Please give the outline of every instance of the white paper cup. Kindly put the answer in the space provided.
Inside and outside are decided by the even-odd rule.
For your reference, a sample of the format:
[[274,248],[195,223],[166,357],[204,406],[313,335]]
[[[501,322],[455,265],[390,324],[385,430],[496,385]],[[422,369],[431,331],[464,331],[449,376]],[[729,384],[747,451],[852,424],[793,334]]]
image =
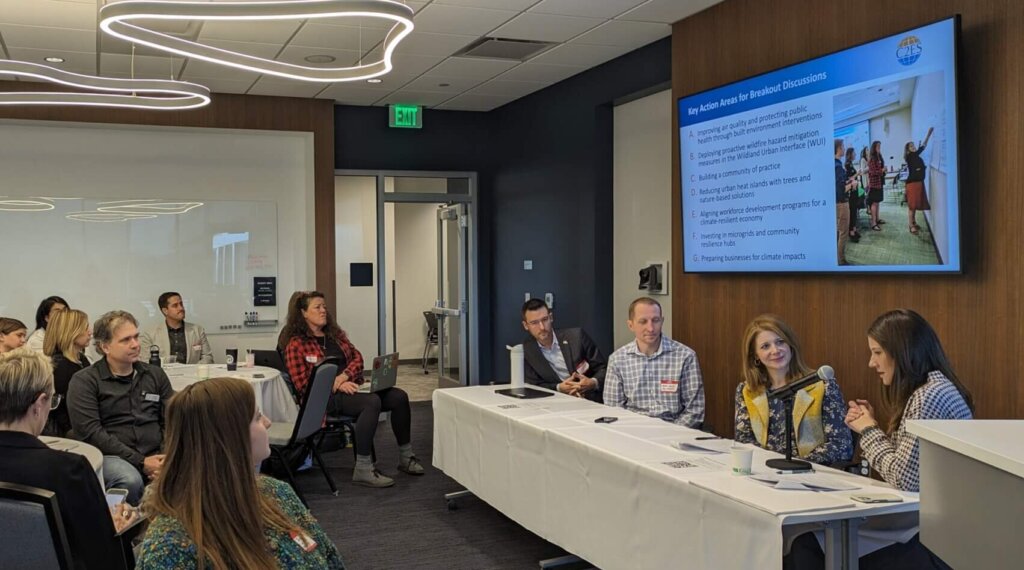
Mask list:
[[753,451],[750,447],[732,446],[730,449],[732,460],[732,474],[737,475],[745,476],[751,474],[751,468]]
[[199,380],[204,380],[209,379],[210,375],[209,366],[208,364],[199,364],[197,367],[197,376]]

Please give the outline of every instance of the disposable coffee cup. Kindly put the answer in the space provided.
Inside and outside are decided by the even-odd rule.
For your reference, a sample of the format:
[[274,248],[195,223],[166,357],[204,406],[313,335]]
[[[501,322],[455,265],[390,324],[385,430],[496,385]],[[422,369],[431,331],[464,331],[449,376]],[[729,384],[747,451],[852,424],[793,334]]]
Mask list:
[[199,380],[206,380],[210,378],[209,364],[202,363],[197,366],[197,376]]
[[238,348],[226,349],[226,365],[228,371],[233,371],[237,370]]
[[732,471],[733,475],[747,476],[751,474],[751,468],[753,452],[751,448],[739,446],[732,446],[730,449],[732,460]]
[[246,361],[245,366],[248,368],[253,368],[255,365],[255,355],[254,350],[250,349],[246,351]]

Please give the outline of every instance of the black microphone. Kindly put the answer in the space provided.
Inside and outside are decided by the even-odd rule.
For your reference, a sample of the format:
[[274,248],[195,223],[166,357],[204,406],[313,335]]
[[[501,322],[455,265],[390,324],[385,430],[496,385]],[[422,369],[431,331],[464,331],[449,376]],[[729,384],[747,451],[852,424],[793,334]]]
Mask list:
[[790,383],[783,387],[766,392],[769,400],[778,399],[785,399],[794,397],[796,392],[808,386],[823,380],[834,380],[835,377],[833,367],[826,365],[820,367],[817,371]]

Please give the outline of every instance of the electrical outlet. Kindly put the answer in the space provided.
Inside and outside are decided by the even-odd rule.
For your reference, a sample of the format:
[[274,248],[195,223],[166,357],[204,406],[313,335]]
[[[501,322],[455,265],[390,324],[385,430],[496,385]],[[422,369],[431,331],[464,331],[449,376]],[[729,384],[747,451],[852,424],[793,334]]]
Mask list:
[[533,264],[532,260],[524,260],[523,263],[523,269],[526,270],[532,270],[533,268]]
[[532,297],[530,292],[526,292],[524,295],[524,302],[526,302],[530,301]]
[[545,293],[544,298],[545,302],[550,310],[554,310],[554,297],[552,293]]

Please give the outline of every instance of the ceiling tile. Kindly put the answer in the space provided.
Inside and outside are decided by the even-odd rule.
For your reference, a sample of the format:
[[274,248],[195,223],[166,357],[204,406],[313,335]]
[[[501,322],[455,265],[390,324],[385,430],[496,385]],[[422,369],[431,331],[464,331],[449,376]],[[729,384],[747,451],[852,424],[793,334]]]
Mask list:
[[[613,18],[643,3],[646,0],[602,0],[598,2],[591,0],[544,0],[530,8],[527,12],[548,14],[574,16],[583,16],[608,19]],[[683,0],[668,0],[677,3],[687,3]]]
[[555,42],[564,42],[603,23],[603,19],[551,15],[527,13],[523,13],[494,31],[491,36],[503,38]]
[[0,34],[8,47],[19,47],[39,49],[50,49],[66,51],[88,52],[96,50],[96,31],[44,27],[0,24]]
[[625,21],[621,20],[611,20],[584,34],[574,39],[574,43],[629,47],[636,48],[646,45],[670,34],[672,29],[668,24]]
[[464,92],[478,85],[483,80],[463,77],[449,77],[437,75],[432,72],[420,76],[420,77],[406,84],[403,89],[415,91],[421,91],[444,92],[455,94]]
[[[386,31],[395,25],[394,21],[386,18],[378,17],[367,17],[343,16],[326,19],[317,19],[316,23],[327,25],[345,26],[368,29],[378,29]],[[428,1],[416,1],[400,0],[400,3],[407,5],[417,12],[427,5]],[[416,19],[414,15],[414,23]]]
[[[94,53],[63,51],[56,51],[49,49],[44,50],[27,48],[17,48],[8,46],[8,51],[11,59],[47,65],[70,72],[91,75],[96,75],[96,57]],[[56,56],[64,58],[65,62],[57,64],[44,62],[44,58],[50,56]]]
[[267,95],[293,97],[312,98],[327,86],[323,83],[315,83],[303,81],[292,81],[264,76],[246,93],[252,95]]
[[[360,54],[354,50],[341,50],[316,47],[309,47],[290,45],[275,59],[281,62],[315,68],[336,68],[354,66],[357,62]],[[308,62],[304,58],[313,55],[328,55],[336,58],[335,61],[325,64],[316,64]]]
[[450,57],[432,69],[431,73],[442,76],[461,77],[483,80],[489,79],[517,65],[519,62],[512,61],[456,57]]
[[411,79],[433,68],[446,59],[442,56],[409,54],[396,54],[392,56],[393,71],[381,78],[387,83],[390,77],[393,81],[395,77],[407,76]]
[[327,99],[334,99],[338,104],[357,105],[371,105],[389,93],[373,89],[367,89],[363,87],[358,87],[348,83],[340,83],[330,87],[319,94],[316,98]]
[[703,10],[722,1],[723,0],[648,0],[647,2],[617,18],[623,20],[666,23],[671,24]]
[[556,83],[584,71],[587,67],[542,64],[529,62],[521,65],[503,74],[498,78],[503,80],[543,82],[549,84]]
[[[188,77],[217,78],[235,80],[247,80],[250,85],[257,79],[259,74],[229,66],[209,62],[195,58],[190,58],[184,69],[184,75]],[[210,46],[258,57],[269,59],[273,59],[280,49],[279,45],[229,41],[225,40],[208,40],[204,42]]]
[[607,46],[583,44],[573,42],[554,47],[531,59],[528,63],[539,63],[561,65],[570,65],[588,67],[592,67],[629,52],[631,48],[619,46]]
[[281,44],[285,43],[299,27],[300,22],[296,20],[281,20],[277,21],[247,21],[243,22],[211,21],[204,22],[199,37],[200,41],[210,39],[260,43]]
[[388,104],[397,103],[416,104],[431,107],[439,104],[447,100],[452,97],[452,93],[445,93],[422,91],[401,90],[392,93],[383,98],[379,103]]
[[442,34],[423,32],[416,30],[401,41],[394,53],[404,53],[425,55],[448,56],[476,40],[478,36],[447,34]]
[[430,4],[417,14],[414,21],[417,30],[427,32],[460,34],[481,36],[500,26],[518,14],[514,11],[459,7],[436,4]]
[[505,96],[515,98],[521,97],[549,86],[551,83],[531,81],[513,81],[501,79],[494,79],[468,92],[476,95],[499,96]]
[[96,4],[73,3],[54,0],[2,0],[3,8],[0,12],[0,23],[18,24],[25,25],[86,30],[95,32],[98,28]]
[[538,0],[434,0],[433,4],[447,5],[467,7],[501,9],[521,11],[536,3]]
[[388,29],[384,28],[365,28],[361,29],[357,27],[328,25],[309,22],[299,31],[288,45],[349,50],[366,50],[383,41]]
[[225,93],[242,94],[246,93],[253,84],[257,75],[252,73],[253,79],[237,79],[224,77],[216,78],[190,78],[187,70],[182,79],[191,82],[206,86],[214,93]]
[[135,78],[158,78],[163,79],[178,76],[184,62],[184,58],[176,57],[133,56],[103,53],[100,60],[100,71],[104,76],[108,73],[131,74],[134,70]]
[[515,97],[507,96],[496,96],[472,94],[463,94],[438,106],[437,109],[448,110],[471,111],[489,111],[499,107],[515,99]]

